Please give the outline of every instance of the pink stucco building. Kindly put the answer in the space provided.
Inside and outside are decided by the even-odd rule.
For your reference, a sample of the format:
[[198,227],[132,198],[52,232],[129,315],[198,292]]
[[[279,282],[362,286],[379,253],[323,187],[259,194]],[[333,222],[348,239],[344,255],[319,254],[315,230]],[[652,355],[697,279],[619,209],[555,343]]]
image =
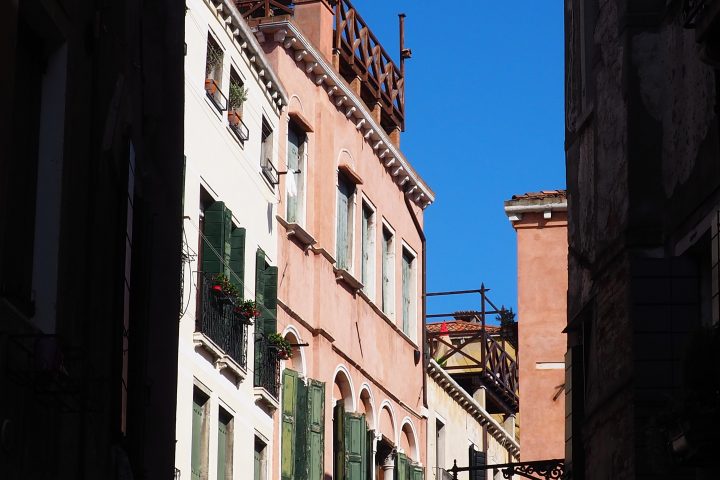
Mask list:
[[[268,227],[279,229],[278,264],[277,329],[292,345],[293,357],[283,362],[281,398],[277,418],[271,478],[356,479],[422,478],[425,462],[424,369],[421,357],[423,338],[422,306],[424,237],[422,233],[423,211],[434,199],[433,193],[413,169],[399,148],[400,132],[404,127],[404,80],[401,69],[395,65],[348,1],[305,0],[293,2],[273,2],[268,12],[264,2],[238,2],[239,9],[247,17],[290,98],[279,125],[266,125],[263,138],[279,135],[279,165],[268,161],[263,167],[270,182],[277,185],[278,205],[268,205]],[[349,45],[362,37],[357,52]]]
[[517,233],[519,370],[520,386],[519,419],[522,449],[521,457],[523,461],[564,458],[565,407],[564,402],[566,340],[563,331],[566,324],[567,265],[567,203],[565,190],[552,190],[513,196],[511,200],[505,202],[505,211]]

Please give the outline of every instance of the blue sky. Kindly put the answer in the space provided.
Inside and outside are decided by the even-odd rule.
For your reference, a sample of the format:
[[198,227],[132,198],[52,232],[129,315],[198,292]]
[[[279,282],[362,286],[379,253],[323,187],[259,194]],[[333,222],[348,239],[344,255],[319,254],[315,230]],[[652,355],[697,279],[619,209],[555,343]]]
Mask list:
[[[413,56],[406,64],[406,130],[402,138],[402,150],[436,194],[437,200],[424,212],[428,251],[428,291],[468,289],[477,288],[484,282],[494,303],[517,308],[516,249],[515,233],[503,211],[503,202],[513,194],[564,187],[563,2],[528,0],[492,2],[463,0],[442,3],[414,0],[353,0],[354,5],[394,60],[398,61],[398,12],[406,12],[406,47],[412,48]],[[428,313],[444,313],[461,309],[479,309],[479,296],[471,295],[446,300],[428,299]]]

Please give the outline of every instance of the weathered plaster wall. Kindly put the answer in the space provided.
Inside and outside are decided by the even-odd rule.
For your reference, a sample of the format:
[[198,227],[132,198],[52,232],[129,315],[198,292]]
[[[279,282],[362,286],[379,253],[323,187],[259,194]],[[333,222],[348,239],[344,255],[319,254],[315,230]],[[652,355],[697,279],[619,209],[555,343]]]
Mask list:
[[564,368],[550,363],[563,364],[566,347],[566,339],[562,332],[566,324],[567,274],[567,221],[565,212],[553,212],[551,219],[544,219],[541,212],[524,213],[522,219],[512,223],[517,232],[518,279],[518,316],[520,403],[519,418],[522,434],[522,461],[558,458],[562,458],[564,450],[564,396],[562,392],[564,381]]

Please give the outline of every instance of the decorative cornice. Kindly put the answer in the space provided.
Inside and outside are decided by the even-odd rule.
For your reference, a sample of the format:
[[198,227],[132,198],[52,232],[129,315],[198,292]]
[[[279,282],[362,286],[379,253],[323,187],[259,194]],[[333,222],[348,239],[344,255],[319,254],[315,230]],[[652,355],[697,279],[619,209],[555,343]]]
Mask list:
[[434,193],[420,177],[396,145],[391,141],[389,136],[374,118],[362,99],[358,97],[347,83],[324,57],[286,16],[277,20],[267,20],[253,27],[260,42],[267,41],[270,36],[292,54],[295,61],[301,64],[304,71],[313,78],[315,84],[323,88],[338,110],[354,123],[357,129],[374,151],[401,190],[415,203],[423,209],[430,205],[435,199]]
[[489,433],[514,457],[519,458],[520,452],[520,446],[514,438],[471,396],[436,362],[431,359],[428,366],[427,371],[428,375],[464,409],[469,413],[482,425],[486,426]]

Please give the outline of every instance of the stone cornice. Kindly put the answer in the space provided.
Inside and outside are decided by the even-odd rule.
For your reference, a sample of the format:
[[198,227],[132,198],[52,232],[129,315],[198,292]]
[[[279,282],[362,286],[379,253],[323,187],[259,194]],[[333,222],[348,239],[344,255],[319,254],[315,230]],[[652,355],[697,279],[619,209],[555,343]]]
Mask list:
[[487,427],[487,431],[491,435],[514,457],[519,458],[520,452],[520,446],[514,438],[474,399],[461,387],[455,381],[438,363],[431,359],[427,369],[428,374],[445,392],[482,425]]
[[279,43],[290,52],[294,59],[313,80],[315,84],[323,88],[333,103],[356,127],[402,191],[416,204],[423,209],[435,201],[435,195],[413,168],[397,146],[393,144],[388,135],[375,119],[362,99],[358,97],[347,83],[325,58],[287,17],[281,17],[276,20],[266,20],[254,27],[256,35],[261,43],[271,40]]

